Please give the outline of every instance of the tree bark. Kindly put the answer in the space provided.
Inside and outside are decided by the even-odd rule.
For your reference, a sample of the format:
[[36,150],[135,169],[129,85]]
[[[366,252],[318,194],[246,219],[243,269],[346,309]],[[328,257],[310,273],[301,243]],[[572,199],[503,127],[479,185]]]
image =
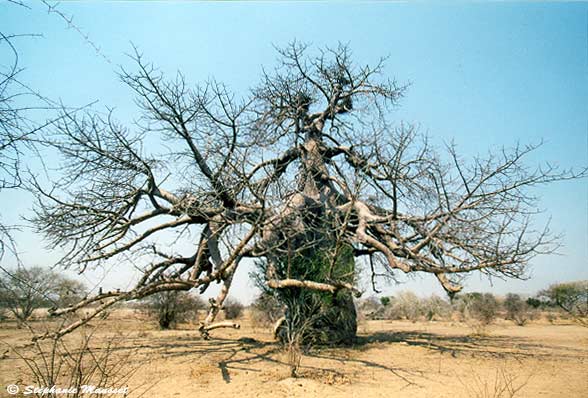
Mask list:
[[321,314],[313,324],[310,329],[309,337],[313,343],[318,344],[338,345],[341,344],[348,345],[353,344],[356,338],[357,328],[357,316],[351,292],[347,291],[339,291],[332,303],[324,306]]
[[[300,281],[284,280],[282,285],[273,287],[279,289],[278,298],[287,306],[284,318],[276,325],[275,334],[278,339],[284,343],[289,343],[294,339],[300,339],[301,345],[328,345],[351,344],[355,341],[357,330],[357,317],[353,299],[353,289],[346,288],[343,284],[352,286],[355,272],[355,264],[349,248],[344,248],[333,264],[325,261],[330,256],[323,256],[323,250],[310,253],[291,262],[290,272],[294,273],[293,277],[302,279],[303,275],[297,273],[302,271],[307,278],[313,278],[313,282]],[[325,282],[326,287],[331,278],[340,281],[340,288],[330,285],[331,289],[309,289],[307,285],[320,285]]]

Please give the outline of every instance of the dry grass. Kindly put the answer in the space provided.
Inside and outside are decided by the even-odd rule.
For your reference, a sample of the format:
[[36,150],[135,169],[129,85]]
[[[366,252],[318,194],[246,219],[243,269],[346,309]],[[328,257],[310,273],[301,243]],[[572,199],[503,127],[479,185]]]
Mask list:
[[472,372],[472,377],[467,381],[459,380],[468,396],[474,398],[513,398],[516,396],[524,396],[523,390],[527,385],[532,377],[533,372],[531,372],[524,377],[505,361],[498,366],[493,374],[480,374],[475,371]]

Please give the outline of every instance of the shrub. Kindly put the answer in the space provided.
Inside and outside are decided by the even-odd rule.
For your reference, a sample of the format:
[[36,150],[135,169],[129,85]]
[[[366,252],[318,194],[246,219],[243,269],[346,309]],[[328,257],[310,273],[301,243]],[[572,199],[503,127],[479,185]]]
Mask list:
[[459,379],[459,381],[465,389],[466,396],[474,398],[513,398],[524,394],[519,394],[526,386],[533,375],[523,376],[519,374],[510,367],[508,367],[506,362],[499,365],[494,372],[488,371],[478,373],[474,368],[468,380]]
[[424,317],[428,320],[432,320],[436,318],[444,318],[449,316],[451,312],[451,306],[447,301],[435,295],[425,299],[420,298],[411,292],[402,292],[395,296],[377,298],[373,297],[360,301],[357,307],[359,313],[366,319],[376,320],[381,319],[393,320],[404,319],[410,320],[416,322],[419,318]]
[[511,320],[520,326],[524,326],[531,317],[531,312],[529,307],[527,303],[521,299],[521,297],[517,294],[508,293],[505,298],[504,305],[506,312],[506,319]]
[[451,306],[447,301],[436,295],[433,295],[428,298],[421,300],[421,310],[428,321],[431,321],[435,319],[441,319],[448,318],[451,313]]
[[57,297],[57,306],[61,307],[65,307],[70,306],[77,303],[83,298],[86,293],[86,289],[83,283],[79,282],[79,281],[67,278],[60,278],[56,284],[54,289],[54,293]]
[[537,309],[542,306],[543,306],[544,303],[540,300],[536,298],[530,297],[526,299],[526,304],[530,307]]
[[550,311],[546,314],[546,318],[549,323],[552,324],[557,320],[557,314],[554,314],[556,313]]
[[380,300],[381,305],[385,307],[389,305],[391,301],[391,299],[390,297],[384,296],[385,297],[381,297]]
[[253,320],[256,324],[264,326],[273,326],[284,314],[284,307],[275,296],[270,292],[262,292],[256,299],[251,306]]
[[[35,340],[31,343],[20,347],[11,347],[13,352],[22,364],[19,368],[25,377],[48,390],[53,386],[71,389],[68,393],[59,394],[46,391],[33,392],[32,396],[39,398],[61,397],[66,398],[83,398],[99,396],[106,397],[117,397],[128,396],[121,391],[121,394],[91,394],[84,391],[84,386],[93,386],[99,389],[117,388],[124,389],[128,382],[141,367],[141,362],[134,360],[138,352],[138,348],[129,347],[127,336],[120,334],[111,334],[98,338],[93,334],[102,328],[85,327],[80,330],[75,339],[67,339],[62,336],[58,338]],[[31,330],[34,336],[39,336],[38,331]],[[138,392],[135,388],[133,393]]]
[[231,298],[227,298],[223,305],[224,314],[226,319],[236,319],[242,316],[243,311],[244,307],[240,302],[236,300]]
[[359,300],[356,304],[356,310],[360,319],[375,320],[384,319],[384,308],[381,303],[381,299],[372,296],[365,299]]
[[462,304],[461,306],[461,310],[466,320],[475,333],[481,335],[485,334],[488,326],[492,324],[495,320],[498,312],[499,306],[498,302],[494,296],[490,293],[468,293],[458,296]]
[[164,291],[152,295],[145,299],[141,309],[150,317],[157,319],[160,329],[170,329],[175,328],[178,323],[184,322],[189,320],[196,321],[198,318],[198,311],[206,306],[200,297],[194,296],[189,293],[181,291]]
[[386,319],[405,319],[413,321],[411,322],[416,322],[422,313],[421,300],[414,293],[407,291],[398,294],[392,301],[389,311],[386,311]]

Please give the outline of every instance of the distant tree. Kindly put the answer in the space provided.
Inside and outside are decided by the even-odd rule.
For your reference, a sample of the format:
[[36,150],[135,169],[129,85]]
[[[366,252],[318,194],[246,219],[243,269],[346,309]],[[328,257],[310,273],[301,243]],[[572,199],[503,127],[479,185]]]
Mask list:
[[524,326],[528,322],[532,315],[528,304],[518,294],[508,293],[505,298],[504,303],[504,307],[506,311],[506,319],[511,320],[520,326]]
[[382,297],[380,297],[380,303],[385,307],[389,305],[391,301],[390,297],[384,296]]
[[584,326],[588,326],[588,280],[580,281],[564,283],[554,284],[539,293],[537,297],[541,298],[549,304],[556,306],[572,316],[578,323]]
[[533,297],[528,297],[530,298],[527,298],[526,302],[528,306],[534,308],[534,309],[538,309],[540,307],[544,304],[541,300]]
[[36,267],[25,268],[20,267],[13,271],[6,271],[0,278],[0,306],[9,310],[20,324],[27,321],[36,309],[44,307],[56,307],[77,302],[85,295],[85,288],[82,283],[65,277],[48,268]]
[[160,329],[170,329],[175,328],[178,323],[184,322],[189,320],[196,321],[198,318],[198,311],[206,307],[204,301],[199,297],[193,295],[187,292],[175,291],[162,291],[150,296],[143,301],[142,308],[147,315],[157,320]]

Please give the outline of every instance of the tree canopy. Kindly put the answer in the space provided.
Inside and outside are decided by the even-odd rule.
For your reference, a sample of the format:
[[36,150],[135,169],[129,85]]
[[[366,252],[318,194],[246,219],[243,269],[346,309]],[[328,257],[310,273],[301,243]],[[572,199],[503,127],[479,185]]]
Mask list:
[[[239,96],[215,80],[191,88],[181,73],[170,80],[135,52],[136,71],[121,71],[121,81],[133,90],[141,115],[134,126],[122,126],[110,112],[65,112],[52,125],[53,134],[46,142],[63,156],[61,178],[49,187],[33,180],[37,198],[35,224],[53,245],[67,249],[62,264],[84,270],[89,266],[129,258],[142,267],[143,275],[130,290],[105,292],[54,312],[57,316],[100,301],[88,315],[58,332],[67,333],[117,302],[136,299],[165,290],[207,289],[212,282],[222,283],[221,292],[212,304],[202,329],[210,329],[227,296],[237,267],[247,257],[267,260],[266,284],[273,289],[302,288],[330,292],[346,289],[358,293],[354,285],[327,271],[321,281],[301,279],[275,272],[275,263],[309,251],[320,251],[331,263],[331,271],[342,253],[352,256],[371,271],[374,288],[376,275],[419,272],[433,274],[450,295],[461,290],[460,275],[474,271],[515,278],[523,277],[525,267],[536,254],[553,251],[557,243],[547,228],[535,230],[532,220],[536,212],[536,199],[529,189],[537,185],[586,175],[548,166],[533,168],[527,166],[524,158],[538,146],[517,146],[468,161],[459,156],[453,144],[437,150],[414,126],[390,121],[391,112],[405,93],[407,87],[382,76],[383,60],[372,67],[356,64],[347,46],[314,50],[295,42],[279,51],[279,63],[273,71],[264,71],[260,82],[246,95]],[[186,253],[171,252],[158,238],[172,232],[177,239],[192,243],[193,251]]]

